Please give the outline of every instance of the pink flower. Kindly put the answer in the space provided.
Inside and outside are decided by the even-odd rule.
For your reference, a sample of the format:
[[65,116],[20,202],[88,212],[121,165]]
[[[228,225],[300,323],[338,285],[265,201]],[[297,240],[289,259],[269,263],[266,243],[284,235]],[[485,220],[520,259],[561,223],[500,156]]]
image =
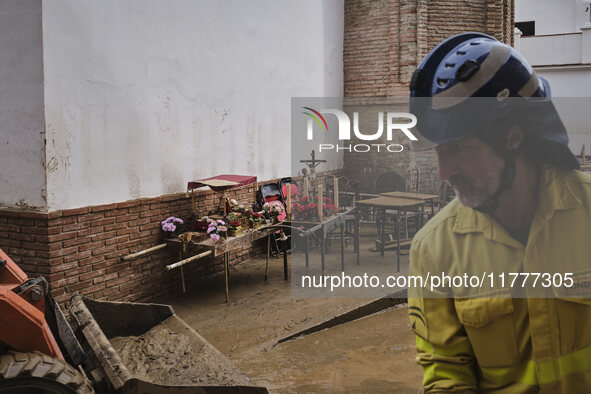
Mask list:
[[227,231],[227,227],[221,225],[217,227],[217,230],[221,232],[223,232]]
[[173,232],[176,230],[176,226],[172,223],[168,222],[169,223],[164,223],[162,226],[162,230],[166,231]]
[[212,234],[211,233],[210,238],[215,242],[219,241],[220,237],[218,234]]
[[223,220],[219,219],[218,218],[217,223],[218,223],[222,225],[225,225],[225,222]]
[[210,226],[209,228],[208,226],[207,232],[208,234],[212,232],[217,230],[218,229],[214,226]]

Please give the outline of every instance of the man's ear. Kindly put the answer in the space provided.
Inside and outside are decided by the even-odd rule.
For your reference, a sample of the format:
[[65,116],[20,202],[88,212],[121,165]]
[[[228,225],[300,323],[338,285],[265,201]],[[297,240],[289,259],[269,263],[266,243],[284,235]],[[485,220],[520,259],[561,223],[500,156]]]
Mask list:
[[523,142],[525,138],[525,134],[518,125],[513,125],[507,133],[506,140],[506,148],[510,151],[514,150],[520,147]]

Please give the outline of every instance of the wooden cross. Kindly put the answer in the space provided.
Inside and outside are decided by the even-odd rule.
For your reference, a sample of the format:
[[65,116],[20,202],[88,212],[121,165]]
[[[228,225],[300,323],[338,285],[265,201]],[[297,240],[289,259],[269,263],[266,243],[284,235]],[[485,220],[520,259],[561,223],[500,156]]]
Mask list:
[[311,155],[312,160],[300,160],[300,163],[304,163],[310,168],[310,172],[311,174],[315,174],[315,169],[320,163],[324,163],[327,161],[326,160],[315,159],[315,152],[316,151],[312,150]]

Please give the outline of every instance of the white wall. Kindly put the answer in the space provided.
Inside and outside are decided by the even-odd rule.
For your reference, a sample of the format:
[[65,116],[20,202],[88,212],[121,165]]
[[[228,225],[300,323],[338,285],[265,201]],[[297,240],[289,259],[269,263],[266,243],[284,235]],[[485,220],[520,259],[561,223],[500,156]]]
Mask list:
[[536,73],[542,76],[548,80],[550,84],[552,93],[553,101],[569,134],[569,146],[574,153],[579,154],[583,145],[585,145],[587,154],[591,151],[591,120],[588,115],[591,107],[591,98],[588,96],[591,91],[591,66],[579,66],[578,68],[564,69],[565,68],[536,69]]
[[591,30],[582,28],[589,19],[589,0],[516,0],[516,21],[536,20],[536,36],[516,39],[515,47],[534,67],[537,74],[547,79],[550,83],[554,103],[569,133],[569,145],[572,151],[578,154],[584,143],[588,153],[591,146],[591,122],[587,116],[590,103],[588,97],[591,90],[591,66],[589,62],[591,50]]
[[565,65],[580,64],[582,60],[583,33],[572,33],[567,34],[540,36],[524,36],[519,39],[519,51],[533,66],[544,65]]
[[536,20],[535,27],[536,35],[555,34],[561,33],[578,32],[580,28],[589,18],[588,12],[584,12],[589,4],[589,0],[517,0],[515,3],[515,21],[519,22]]
[[342,62],[343,0],[319,1],[258,0],[254,1],[136,0],[44,0],[43,5],[45,112],[48,138],[47,161],[55,170],[48,173],[48,205],[51,210],[106,203],[185,190],[187,181],[223,173],[256,174],[261,180],[290,173],[290,99],[299,96],[342,96]]
[[2,0],[0,4],[0,170],[0,206],[46,208],[46,194],[44,144],[43,97],[41,14],[41,0]]
[[591,66],[578,66],[580,67],[566,68],[536,68],[536,73],[549,81],[551,88],[552,97],[589,97],[591,90]]

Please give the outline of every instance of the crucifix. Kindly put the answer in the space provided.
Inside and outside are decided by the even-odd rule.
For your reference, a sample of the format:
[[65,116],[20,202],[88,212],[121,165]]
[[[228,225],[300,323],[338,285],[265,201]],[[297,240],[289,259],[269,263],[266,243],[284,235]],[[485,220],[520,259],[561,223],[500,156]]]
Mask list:
[[303,196],[309,196],[310,188],[314,188],[313,184],[315,179],[315,169],[319,164],[327,162],[326,160],[316,159],[314,150],[312,150],[311,155],[311,160],[300,160],[300,162],[306,164],[310,170],[309,174],[306,168],[302,169],[302,173],[304,177],[304,189]]
[[309,167],[311,176],[313,176],[314,173],[315,175],[315,169],[320,163],[324,163],[327,161],[326,160],[315,159],[315,152],[316,151],[312,150],[311,155],[312,160],[300,160],[301,163],[304,163]]

